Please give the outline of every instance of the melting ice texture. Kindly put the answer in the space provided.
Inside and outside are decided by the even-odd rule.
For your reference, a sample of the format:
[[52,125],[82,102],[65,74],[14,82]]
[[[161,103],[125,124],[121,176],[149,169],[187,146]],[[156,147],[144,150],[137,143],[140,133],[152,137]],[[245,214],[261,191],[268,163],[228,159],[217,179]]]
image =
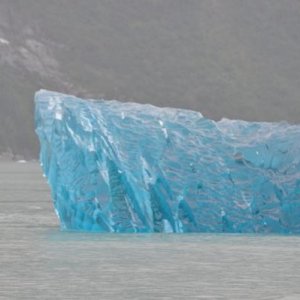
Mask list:
[[217,122],[203,117],[199,112],[169,108],[160,108],[149,105],[100,100],[83,100],[72,96],[41,90],[35,96],[35,111],[36,129],[41,145],[40,158],[42,167],[50,185],[55,209],[60,220],[62,229],[72,230],[106,232],[184,232],[285,233],[300,233],[300,126],[283,123],[265,123],[238,121],[223,119]]

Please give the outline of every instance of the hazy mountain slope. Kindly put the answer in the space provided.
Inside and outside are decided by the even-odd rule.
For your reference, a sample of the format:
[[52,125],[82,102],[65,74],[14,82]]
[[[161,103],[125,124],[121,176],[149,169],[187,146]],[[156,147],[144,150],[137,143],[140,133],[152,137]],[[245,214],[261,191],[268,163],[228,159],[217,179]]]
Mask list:
[[212,118],[226,117],[253,120],[286,120],[293,122],[300,122],[300,2],[296,0],[283,1],[265,0],[240,1],[192,0],[118,0],[114,1],[94,0],[38,0],[0,0],[0,152],[10,148],[14,153],[20,153],[29,157],[37,154],[37,145],[33,131],[33,95],[35,90],[41,88],[54,89],[87,97],[99,97],[148,102],[162,106],[173,106],[195,109]]

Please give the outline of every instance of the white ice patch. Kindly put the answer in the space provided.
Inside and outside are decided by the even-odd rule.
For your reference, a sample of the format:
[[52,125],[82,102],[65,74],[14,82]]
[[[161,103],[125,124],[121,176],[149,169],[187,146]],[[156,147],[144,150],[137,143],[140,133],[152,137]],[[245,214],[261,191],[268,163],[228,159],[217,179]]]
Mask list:
[[93,143],[89,143],[87,146],[89,152],[95,152],[95,150],[96,152],[95,147]]
[[60,98],[61,97],[56,96],[49,98],[48,110],[54,110],[55,117],[54,118],[58,120],[62,120],[63,119],[63,115],[62,102]]
[[169,138],[168,137],[167,129],[166,128],[162,128],[162,130],[164,134],[165,138]]
[[103,168],[99,170],[101,171],[100,172],[101,174],[103,179],[107,186],[109,186],[109,175],[107,169]]
[[62,120],[63,119],[63,115],[61,107],[58,107],[55,113],[55,119],[60,120]]
[[83,114],[81,116],[81,122],[83,127],[86,132],[91,132],[93,131],[93,127],[91,122],[90,119]]
[[161,120],[159,120],[159,123],[162,128],[162,131],[166,139],[168,138],[168,134],[167,130],[164,126],[164,122]]

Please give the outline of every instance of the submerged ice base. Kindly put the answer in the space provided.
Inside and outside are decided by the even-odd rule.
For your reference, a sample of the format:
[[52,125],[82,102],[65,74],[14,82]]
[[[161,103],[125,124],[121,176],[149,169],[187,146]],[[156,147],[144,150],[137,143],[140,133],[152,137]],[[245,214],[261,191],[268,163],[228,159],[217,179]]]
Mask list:
[[217,122],[204,118],[200,113],[187,110],[168,108],[160,108],[148,105],[99,100],[82,100],[72,96],[42,90],[36,93],[35,100],[36,131],[41,145],[40,159],[43,170],[48,179],[55,208],[63,229],[108,232],[253,232],[300,233],[300,126],[283,123],[255,123],[223,119]]

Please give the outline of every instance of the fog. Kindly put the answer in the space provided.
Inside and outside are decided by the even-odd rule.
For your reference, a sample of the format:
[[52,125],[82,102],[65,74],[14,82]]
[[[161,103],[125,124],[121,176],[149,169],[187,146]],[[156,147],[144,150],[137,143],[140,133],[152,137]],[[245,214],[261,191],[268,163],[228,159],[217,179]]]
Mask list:
[[0,153],[15,159],[37,157],[38,145],[34,130],[33,97],[36,90],[43,88],[77,95],[81,97],[115,99],[197,110],[208,118],[219,119],[223,117],[256,121],[277,121],[300,122],[300,4],[298,0],[280,1],[269,0],[235,1],[209,0],[205,1],[191,0],[122,0],[110,1],[88,0],[19,1],[0,0]]

